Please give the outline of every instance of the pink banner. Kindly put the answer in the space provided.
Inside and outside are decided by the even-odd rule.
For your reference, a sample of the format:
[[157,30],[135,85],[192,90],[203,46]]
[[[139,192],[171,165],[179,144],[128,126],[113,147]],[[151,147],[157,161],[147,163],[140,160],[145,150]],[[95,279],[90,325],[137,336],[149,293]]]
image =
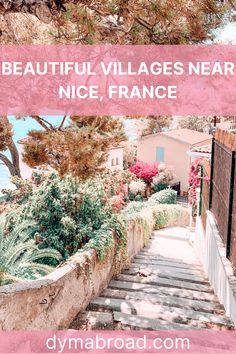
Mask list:
[[1,46],[0,53],[0,115],[10,114],[19,115],[46,115],[69,114],[92,115],[157,115],[161,114],[182,115],[234,115],[236,111],[236,80],[235,76],[236,52],[236,46],[213,45],[201,46],[91,46],[23,46]]
[[202,353],[211,354],[230,354],[236,351],[236,331],[213,331],[208,330],[202,331],[112,331],[104,331],[82,332],[71,330],[69,331],[50,331],[0,332],[0,353],[158,353],[183,353],[198,354]]

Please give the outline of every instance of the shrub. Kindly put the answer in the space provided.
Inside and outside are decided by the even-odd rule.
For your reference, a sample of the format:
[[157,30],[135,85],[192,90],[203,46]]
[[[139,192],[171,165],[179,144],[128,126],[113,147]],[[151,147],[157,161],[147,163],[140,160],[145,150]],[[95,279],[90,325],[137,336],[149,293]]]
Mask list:
[[117,195],[112,197],[111,196],[110,201],[112,208],[113,211],[116,212],[122,209],[124,206],[125,205],[124,198],[122,195]]
[[125,198],[127,196],[128,190],[127,186],[132,180],[136,179],[135,175],[133,174],[129,171],[116,171],[104,170],[95,180],[98,182],[103,185],[104,191],[107,197],[108,198],[109,198],[116,195],[123,194]]
[[152,233],[154,229],[159,229],[170,226],[187,226],[189,223],[189,213],[188,209],[178,205],[161,205],[151,206],[146,203],[136,204],[136,202],[132,202],[124,211],[125,218],[132,222],[136,225],[140,225],[143,228],[145,244],[147,243],[150,238]]
[[192,163],[190,167],[188,179],[189,187],[188,200],[190,204],[194,207],[196,206],[197,200],[197,188],[199,188],[201,183],[200,174],[200,163],[204,160],[201,158],[196,158]]
[[[117,242],[117,250],[122,249],[124,256],[126,253],[127,235],[127,231],[126,224],[123,217],[119,215],[115,216],[113,215],[112,217],[114,220],[102,225],[101,229],[94,232],[92,237],[89,241],[83,248],[83,250],[92,248],[96,250],[98,258],[101,260],[105,259],[106,255],[109,250],[114,244],[116,238]],[[114,227],[112,228],[110,227],[113,222]],[[116,236],[115,238],[114,240],[114,236]]]
[[176,177],[172,168],[164,163],[160,163],[158,166],[158,175],[156,175],[153,179],[153,186],[159,185],[160,184],[169,185],[172,180]]
[[137,195],[131,192],[129,192],[128,197],[128,201],[143,201],[144,199],[144,197],[142,195],[138,194]]
[[34,239],[37,229],[34,224],[27,222],[22,223],[9,232],[9,219],[7,219],[2,214],[0,222],[0,285],[8,284],[15,281],[19,281],[21,279],[34,279],[40,276],[48,274],[53,269],[42,262],[43,258],[51,258],[58,262],[62,258],[59,252],[55,250],[47,248],[40,248],[36,243]]
[[168,189],[168,184],[160,183],[156,184],[154,184],[153,187],[153,191],[156,193],[166,189]]
[[130,171],[135,174],[137,178],[142,179],[145,183],[150,184],[152,181],[153,177],[157,175],[158,173],[158,168],[156,163],[152,164],[145,163],[140,161],[137,161],[137,163],[135,165],[131,166]]
[[86,250],[92,248],[96,250],[99,259],[102,260],[105,258],[108,249],[110,249],[114,243],[113,231],[103,226],[101,229],[96,231],[93,236],[89,241],[84,247],[83,250]]
[[159,204],[174,204],[176,203],[177,195],[176,191],[175,191],[171,189],[168,189],[161,191],[154,194],[149,198],[147,202],[137,201],[133,201],[129,203],[126,207],[123,212],[126,216],[131,215],[149,207],[154,207],[158,205]]
[[135,195],[139,194],[143,194],[145,192],[146,186],[145,182],[142,181],[142,180],[138,180],[136,181],[132,181],[129,186],[129,188],[130,192],[134,194]]
[[177,225],[182,226],[187,226],[189,221],[189,213],[188,209],[183,207],[179,205],[158,205],[153,209],[155,221],[155,229],[160,229],[165,227]]
[[159,192],[155,193],[149,198],[148,202],[147,202],[149,206],[154,206],[158,204],[176,204],[177,198],[177,192],[171,189],[166,189]]
[[123,212],[125,217],[129,222],[133,222],[136,226],[141,226],[143,230],[145,244],[146,244],[151,236],[153,229],[154,229],[155,221],[152,207],[148,207],[146,203],[135,202],[131,202],[128,206]]
[[131,215],[140,211],[144,207],[144,203],[142,202],[136,201],[135,201],[128,203],[128,204],[124,210],[123,213],[128,216],[129,215]]
[[33,187],[32,182],[27,180],[23,180],[22,178],[16,177],[11,177],[11,182],[15,185],[16,189],[3,189],[2,192],[5,196],[6,203],[7,202],[15,202],[19,204],[21,204],[28,199],[29,196],[32,195]]
[[[25,204],[18,209],[18,215],[13,221],[13,227],[17,226],[22,222],[26,220],[33,221],[38,227],[41,237],[43,246],[52,248],[58,250],[62,255],[64,259],[73,254],[79,249],[83,247],[88,241],[96,238],[99,230],[103,229],[112,230],[118,230],[120,226],[120,221],[117,221],[118,216],[114,215],[112,211],[112,207],[107,196],[104,185],[100,178],[96,179],[92,179],[85,183],[81,183],[76,179],[68,176],[61,180],[58,175],[53,172],[34,192],[34,193]],[[100,246],[100,241],[93,244]],[[98,253],[100,249],[96,249]]]

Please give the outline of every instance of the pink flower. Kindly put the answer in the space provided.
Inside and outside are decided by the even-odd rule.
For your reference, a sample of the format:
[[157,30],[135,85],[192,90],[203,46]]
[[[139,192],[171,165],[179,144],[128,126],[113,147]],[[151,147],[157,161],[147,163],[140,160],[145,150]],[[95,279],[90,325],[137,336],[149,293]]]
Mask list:
[[118,195],[117,195],[110,198],[110,200],[112,207],[114,211],[118,211],[118,210],[122,209],[125,204],[124,199],[122,198],[124,198],[122,194]]
[[130,167],[130,171],[136,175],[136,177],[140,178],[141,179],[148,184],[150,184],[152,181],[153,177],[157,175],[158,173],[158,166],[156,163],[152,164],[149,164],[141,161],[137,161],[136,164]]

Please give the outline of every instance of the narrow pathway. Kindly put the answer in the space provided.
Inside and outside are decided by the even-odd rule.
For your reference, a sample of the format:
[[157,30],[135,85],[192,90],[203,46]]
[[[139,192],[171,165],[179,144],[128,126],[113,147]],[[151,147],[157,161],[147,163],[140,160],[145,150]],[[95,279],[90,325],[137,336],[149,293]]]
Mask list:
[[229,329],[233,327],[230,320],[225,314],[223,306],[221,306],[206,277],[202,266],[196,257],[193,248],[189,242],[189,231],[184,228],[175,227],[154,232],[150,244],[141,251],[132,261],[129,268],[124,270],[121,274],[111,281],[108,288],[98,297],[93,300],[85,312],[79,314],[77,319],[72,323],[71,328],[82,329],[150,329],[156,330],[163,329],[197,329],[204,328]]

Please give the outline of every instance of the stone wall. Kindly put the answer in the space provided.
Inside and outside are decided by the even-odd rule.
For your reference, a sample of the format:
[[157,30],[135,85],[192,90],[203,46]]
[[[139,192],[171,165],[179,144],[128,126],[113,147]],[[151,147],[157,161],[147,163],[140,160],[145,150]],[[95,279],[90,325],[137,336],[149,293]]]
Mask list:
[[62,329],[68,326],[79,312],[85,309],[93,297],[95,297],[107,286],[113,275],[120,272],[122,266],[129,262],[131,258],[137,254],[144,245],[144,239],[142,227],[134,225],[132,222],[129,227],[127,250],[128,257],[125,264],[122,252],[116,252],[116,247],[111,248],[109,253],[103,262],[98,261],[94,250],[78,253],[74,256],[65,264],[47,276],[34,281],[17,283],[10,285],[0,287],[0,330],[11,330]]

